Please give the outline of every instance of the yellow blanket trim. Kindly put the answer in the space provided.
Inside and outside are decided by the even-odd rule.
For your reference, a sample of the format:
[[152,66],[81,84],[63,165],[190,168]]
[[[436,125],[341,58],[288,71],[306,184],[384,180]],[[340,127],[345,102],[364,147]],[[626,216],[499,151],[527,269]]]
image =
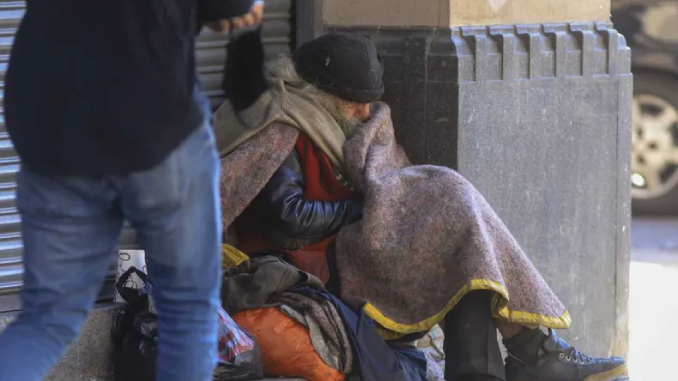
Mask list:
[[236,248],[230,245],[226,244],[222,244],[221,251],[222,249],[222,262],[223,268],[228,268],[237,266],[241,263],[250,259],[247,255]]
[[472,291],[481,290],[487,290],[496,292],[492,300],[491,308],[494,316],[511,322],[528,326],[541,326],[556,329],[568,329],[572,319],[567,311],[560,317],[552,317],[534,313],[521,311],[513,311],[508,308],[509,300],[508,290],[501,284],[492,280],[484,279],[475,279],[470,281],[457,292],[442,311],[420,322],[412,324],[404,324],[398,323],[385,316],[371,303],[367,303],[364,308],[367,315],[380,325],[378,330],[383,339],[390,340],[399,338],[412,333],[429,331],[432,327],[439,323],[450,310],[454,308],[465,295]]
[[[508,308],[509,298],[507,289],[499,283],[491,280],[481,279],[476,279],[470,281],[459,290],[441,312],[418,323],[409,325],[395,322],[384,315],[375,307],[368,302],[364,308],[367,315],[371,317],[378,324],[377,329],[380,335],[387,340],[394,340],[409,334],[419,332],[426,332],[441,321],[448,312],[469,292],[477,290],[487,290],[496,292],[492,299],[491,308],[494,317],[520,324],[533,327],[540,326],[556,329],[570,328],[571,318],[567,311],[560,317],[551,317],[533,313],[520,311],[513,311]],[[222,244],[222,262],[224,268],[234,267],[250,259],[247,255],[231,245]]]

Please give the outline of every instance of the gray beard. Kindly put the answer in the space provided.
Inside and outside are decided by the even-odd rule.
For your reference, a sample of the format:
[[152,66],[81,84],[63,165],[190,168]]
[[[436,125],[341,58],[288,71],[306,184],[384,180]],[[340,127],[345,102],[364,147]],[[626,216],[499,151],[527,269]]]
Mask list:
[[319,97],[318,101],[319,101],[322,105],[330,114],[335,120],[346,137],[348,139],[354,134],[358,127],[362,124],[358,118],[347,118],[342,112],[342,111],[331,98],[327,97]]
[[348,140],[352,136],[362,123],[356,118],[349,119],[342,116],[334,116],[337,123]]

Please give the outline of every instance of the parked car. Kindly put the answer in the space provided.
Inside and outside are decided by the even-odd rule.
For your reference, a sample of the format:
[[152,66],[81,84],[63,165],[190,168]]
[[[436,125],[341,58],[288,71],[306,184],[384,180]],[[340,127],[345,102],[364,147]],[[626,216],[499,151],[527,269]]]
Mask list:
[[617,30],[624,36],[632,50],[632,68],[634,75],[633,131],[631,172],[633,213],[650,214],[678,214],[678,0],[612,0],[612,20]]

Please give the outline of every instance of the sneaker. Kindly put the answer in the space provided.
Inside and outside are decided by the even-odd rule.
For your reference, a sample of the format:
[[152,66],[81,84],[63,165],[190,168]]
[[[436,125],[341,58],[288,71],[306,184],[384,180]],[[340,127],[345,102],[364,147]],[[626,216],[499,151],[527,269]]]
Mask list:
[[625,360],[616,357],[608,358],[593,358],[580,352],[555,335],[554,331],[549,329],[549,336],[539,330],[537,334],[533,331],[527,333],[538,340],[523,341],[522,349],[511,342],[513,338],[505,341],[509,355],[506,361],[506,371],[507,381],[629,381],[628,372]]

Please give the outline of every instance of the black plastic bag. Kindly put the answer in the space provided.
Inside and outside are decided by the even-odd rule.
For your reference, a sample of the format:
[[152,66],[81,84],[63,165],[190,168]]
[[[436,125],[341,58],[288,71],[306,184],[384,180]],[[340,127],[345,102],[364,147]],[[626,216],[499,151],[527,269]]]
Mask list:
[[143,312],[135,316],[133,325],[114,358],[114,373],[116,381],[155,381],[155,361],[157,357],[158,340],[157,329],[157,319],[155,315],[149,312]]
[[[158,351],[157,315],[149,311],[151,286],[146,274],[132,267],[122,275],[116,284],[119,293],[127,304],[114,313],[111,334],[113,342],[113,364],[115,381],[155,381],[156,360]],[[218,328],[218,362],[214,377],[214,381],[257,380],[263,378],[263,364],[260,350],[251,335],[238,326],[223,309],[219,307]],[[123,286],[134,272],[144,283],[144,287],[137,289]]]
[[[150,301],[150,285],[146,274],[132,267],[122,275],[116,284],[118,291],[127,304],[114,313],[111,334],[113,342],[113,365],[115,381],[155,381],[155,362],[157,355],[157,316],[149,311]],[[137,289],[124,286],[131,274],[136,274],[144,283],[144,287]]]

